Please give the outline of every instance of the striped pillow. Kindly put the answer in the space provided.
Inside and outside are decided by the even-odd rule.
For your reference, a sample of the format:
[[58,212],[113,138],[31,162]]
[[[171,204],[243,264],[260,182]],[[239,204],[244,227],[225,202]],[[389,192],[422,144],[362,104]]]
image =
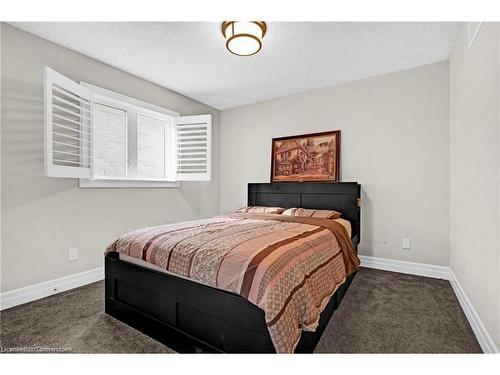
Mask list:
[[333,210],[306,209],[302,208],[289,208],[281,214],[290,216],[309,217],[314,217],[332,219],[337,219],[341,217],[341,213]]
[[281,214],[284,210],[285,212],[285,208],[279,207],[258,206],[251,206],[247,207],[244,207],[237,210],[236,213],[258,213],[277,214]]

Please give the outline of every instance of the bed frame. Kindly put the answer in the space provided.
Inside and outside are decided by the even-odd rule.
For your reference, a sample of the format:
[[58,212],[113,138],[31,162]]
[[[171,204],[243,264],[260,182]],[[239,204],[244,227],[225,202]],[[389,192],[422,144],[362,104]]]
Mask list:
[[[137,329],[178,352],[184,353],[205,352],[249,353],[271,353],[275,352],[265,321],[263,311],[239,295],[201,284],[188,279],[167,274],[124,261],[119,259],[118,253],[108,253],[105,258],[105,309],[106,313]],[[256,205],[332,209],[342,212],[344,218],[350,221],[352,226],[352,240],[356,250],[360,239],[360,185],[354,182],[333,183],[260,183],[248,185],[248,205]],[[295,351],[297,353],[312,353],[333,313],[340,304],[355,275],[353,273],[331,298],[321,315],[319,325],[315,332],[303,332]]]

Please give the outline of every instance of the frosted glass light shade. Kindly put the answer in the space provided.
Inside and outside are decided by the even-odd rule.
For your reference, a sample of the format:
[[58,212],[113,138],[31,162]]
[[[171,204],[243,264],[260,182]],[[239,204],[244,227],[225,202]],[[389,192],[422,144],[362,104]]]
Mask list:
[[225,21],[222,25],[222,33],[226,39],[226,48],[232,53],[239,56],[250,56],[259,52],[262,47],[262,41],[267,29],[265,22],[259,21]]

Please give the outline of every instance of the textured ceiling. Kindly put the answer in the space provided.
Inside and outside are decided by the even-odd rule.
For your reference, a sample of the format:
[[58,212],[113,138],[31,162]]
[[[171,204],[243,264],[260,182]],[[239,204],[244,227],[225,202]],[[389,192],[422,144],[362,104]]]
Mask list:
[[450,55],[458,28],[457,23],[335,23],[297,22],[269,23],[262,50],[257,55],[249,57],[234,56],[226,50],[219,23],[176,22],[154,23],[60,23],[12,23],[17,27],[175,91],[219,109],[225,109],[318,88],[447,60]]

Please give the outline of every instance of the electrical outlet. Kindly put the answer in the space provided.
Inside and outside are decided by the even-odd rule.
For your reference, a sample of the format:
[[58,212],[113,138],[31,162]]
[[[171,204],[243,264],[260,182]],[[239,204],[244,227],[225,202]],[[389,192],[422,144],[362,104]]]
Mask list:
[[408,238],[403,238],[402,241],[402,249],[410,249],[410,239]]
[[69,248],[68,251],[68,259],[69,261],[73,261],[78,259],[78,249],[76,248]]

